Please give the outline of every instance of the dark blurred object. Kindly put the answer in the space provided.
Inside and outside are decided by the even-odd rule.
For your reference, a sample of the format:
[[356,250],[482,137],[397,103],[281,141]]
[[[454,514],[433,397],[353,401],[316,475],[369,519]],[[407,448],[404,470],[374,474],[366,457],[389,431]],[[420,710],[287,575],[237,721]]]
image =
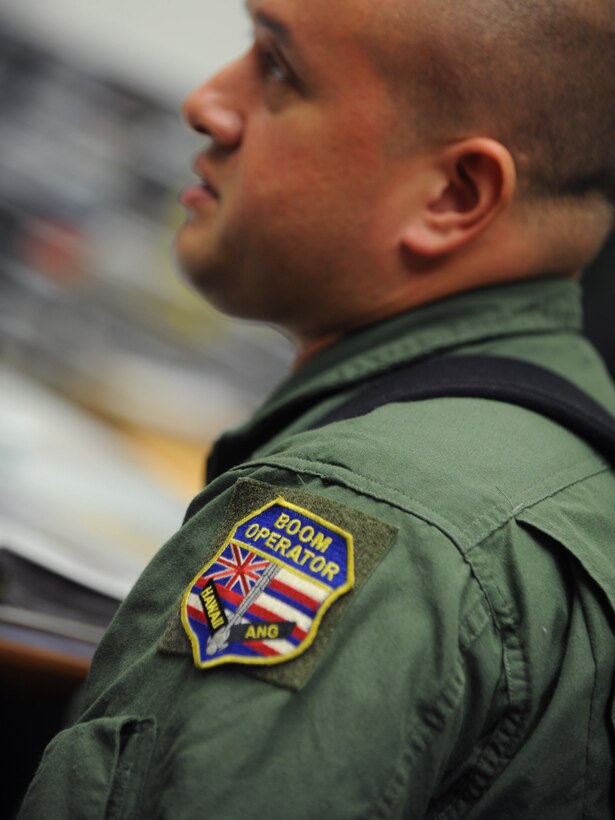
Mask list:
[[600,254],[587,270],[584,277],[584,297],[585,325],[586,333],[601,353],[614,379],[615,377],[615,230]]
[[51,738],[66,725],[72,702],[82,681],[67,678],[64,671],[56,676],[47,671],[43,685],[40,674],[38,679],[24,671],[22,675],[10,674],[5,666],[0,671],[0,723],[2,727],[5,750],[5,774],[3,778],[3,787],[0,793],[0,819],[9,820],[15,817],[24,793],[40,760],[43,750]]
[[121,601],[75,582],[4,547],[0,547],[0,625],[7,609],[14,616],[10,623],[19,623],[18,616],[22,613],[42,631],[86,640],[91,635],[95,645],[102,636],[103,631],[109,624]]

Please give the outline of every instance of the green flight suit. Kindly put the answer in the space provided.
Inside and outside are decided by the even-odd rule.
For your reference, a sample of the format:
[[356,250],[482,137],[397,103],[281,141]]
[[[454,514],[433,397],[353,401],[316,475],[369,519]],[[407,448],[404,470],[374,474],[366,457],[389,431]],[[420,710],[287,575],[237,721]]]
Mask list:
[[[402,361],[445,352],[512,356],[548,367],[571,380],[615,414],[615,391],[597,354],[580,333],[580,289],[575,282],[554,277],[471,292],[401,315],[356,333],[316,356],[279,388],[246,427],[224,437],[226,447],[249,443],[256,430],[294,404],[304,409],[291,425],[259,446],[249,460],[215,478],[193,503],[183,526],[151,562],[115,618],[95,656],[80,720],[51,741],[22,807],[21,818],[174,818],[340,820],[363,818],[470,818],[484,820],[605,820],[613,817],[615,622],[615,474],[602,457],[571,432],[529,410],[483,399],[449,398],[383,406],[365,416],[312,431],[306,428],[370,377]],[[184,592],[239,521],[278,496],[353,537],[355,585],[331,603],[318,626],[313,644],[292,660],[265,666],[230,663],[198,669],[179,613]]]

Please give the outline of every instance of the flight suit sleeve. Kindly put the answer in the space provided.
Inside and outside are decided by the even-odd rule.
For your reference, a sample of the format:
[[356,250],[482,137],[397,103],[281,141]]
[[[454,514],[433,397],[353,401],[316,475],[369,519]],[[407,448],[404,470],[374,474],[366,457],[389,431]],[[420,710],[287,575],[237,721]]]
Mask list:
[[478,749],[491,715],[501,673],[501,647],[482,593],[456,546],[436,527],[403,509],[320,476],[264,467],[223,476],[195,505],[187,522],[148,567],[118,614],[97,653],[86,696],[87,707],[78,724],[53,740],[24,804],[20,817],[129,817],[296,818],[424,818]]

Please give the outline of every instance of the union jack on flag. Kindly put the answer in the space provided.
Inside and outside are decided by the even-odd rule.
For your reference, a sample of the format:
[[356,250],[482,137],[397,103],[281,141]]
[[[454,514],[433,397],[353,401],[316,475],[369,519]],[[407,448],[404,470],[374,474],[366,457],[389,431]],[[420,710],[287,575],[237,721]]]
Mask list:
[[208,580],[214,580],[217,584],[247,596],[252,586],[259,580],[263,571],[270,566],[270,562],[262,558],[251,551],[231,542],[230,547],[231,555],[225,554],[220,555],[207,574]]

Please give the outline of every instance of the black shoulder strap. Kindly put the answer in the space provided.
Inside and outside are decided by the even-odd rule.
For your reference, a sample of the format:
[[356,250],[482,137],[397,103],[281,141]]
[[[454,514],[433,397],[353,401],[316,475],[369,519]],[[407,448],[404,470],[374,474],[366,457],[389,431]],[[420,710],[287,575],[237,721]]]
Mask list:
[[390,403],[422,400],[443,397],[469,397],[490,399],[514,404],[536,412],[569,429],[592,445],[605,456],[615,462],[615,417],[588,395],[567,380],[542,367],[512,358],[495,356],[459,355],[432,359],[393,370],[372,381],[355,395],[312,425],[312,430],[334,422],[364,415],[377,408]]

